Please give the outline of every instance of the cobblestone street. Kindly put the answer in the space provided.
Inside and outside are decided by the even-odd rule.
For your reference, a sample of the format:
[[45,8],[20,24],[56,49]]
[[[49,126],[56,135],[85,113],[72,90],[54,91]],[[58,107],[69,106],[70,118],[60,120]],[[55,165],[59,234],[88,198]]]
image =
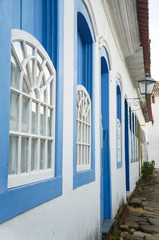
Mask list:
[[111,237],[111,240],[119,239],[122,240],[146,240],[158,240],[159,238],[159,170],[155,171],[154,179],[149,179],[146,183],[143,181],[140,182],[137,188],[132,197],[129,201],[129,203],[125,210],[123,212],[121,217],[119,226],[119,230],[116,230]]

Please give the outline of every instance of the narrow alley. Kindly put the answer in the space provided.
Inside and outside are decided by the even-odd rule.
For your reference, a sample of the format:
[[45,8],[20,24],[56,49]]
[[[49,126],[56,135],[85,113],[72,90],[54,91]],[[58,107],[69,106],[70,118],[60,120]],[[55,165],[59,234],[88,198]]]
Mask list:
[[137,187],[132,197],[131,199],[130,197],[129,203],[125,210],[123,212],[120,221],[119,225],[119,229],[114,231],[110,239],[113,240],[118,240],[116,239],[125,240],[140,240],[144,239],[149,240],[158,240],[159,238],[159,170],[155,170],[155,173],[153,178],[145,182],[143,178]]
[[[151,70],[151,51],[150,22],[159,23],[154,17],[159,15],[159,0],[0,0],[0,142],[0,240],[105,240],[113,229],[111,240],[152,239],[159,239],[159,169],[154,175],[154,167],[159,168],[159,152],[153,149],[159,150],[159,76],[155,76]],[[151,176],[146,186],[142,179],[144,166],[149,164],[153,167]],[[150,15],[151,3],[154,10],[152,19]],[[158,39],[155,55],[159,52],[158,47]],[[159,73],[158,62],[158,57],[156,71]],[[123,211],[122,217],[116,220],[116,216],[120,216]],[[158,26],[154,33],[159,33]],[[129,205],[126,204],[129,195]]]

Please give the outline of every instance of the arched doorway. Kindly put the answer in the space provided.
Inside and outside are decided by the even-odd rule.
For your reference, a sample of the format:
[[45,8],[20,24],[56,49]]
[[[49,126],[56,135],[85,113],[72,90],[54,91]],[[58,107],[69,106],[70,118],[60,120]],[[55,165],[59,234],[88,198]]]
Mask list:
[[129,191],[130,189],[129,171],[129,129],[128,114],[128,104],[126,98],[124,103],[125,107],[125,169],[126,185],[126,191]]
[[111,183],[110,164],[109,143],[109,60],[108,55],[106,50],[103,46],[100,50],[101,75],[101,116],[100,127],[101,147],[101,228],[106,218],[107,219],[111,219],[111,214],[112,216],[111,209]]

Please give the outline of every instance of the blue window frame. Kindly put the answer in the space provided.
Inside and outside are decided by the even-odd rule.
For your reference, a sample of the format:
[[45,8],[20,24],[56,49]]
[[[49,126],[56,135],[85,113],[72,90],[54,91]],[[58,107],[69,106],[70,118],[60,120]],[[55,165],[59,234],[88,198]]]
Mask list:
[[121,95],[121,90],[120,81],[118,78],[116,89],[117,109],[117,140],[116,138],[117,142],[117,168],[121,168],[122,166],[122,105],[121,107],[122,102]]
[[[0,106],[2,114],[0,114],[1,131],[0,146],[1,151],[0,164],[0,223],[1,223],[15,216],[24,212],[45,202],[61,195],[62,193],[62,154],[63,145],[62,147],[63,121],[63,94],[59,94],[63,92],[63,32],[64,22],[64,0],[47,0],[15,0],[13,5],[11,0],[6,0],[0,3],[0,8],[2,12],[0,20],[0,35],[2,36],[0,39],[0,52],[2,61],[0,65],[1,76],[0,81]],[[10,90],[10,77],[11,55],[11,29],[13,28],[21,29],[30,33],[40,41],[43,46],[44,46],[53,62],[56,69],[57,82],[56,89],[56,135],[55,158],[55,178],[19,187],[8,189],[8,169],[9,147],[9,122]]]
[[132,129],[132,125],[131,112],[131,108],[129,106],[129,124],[130,132]]
[[135,120],[134,113],[132,113],[132,149],[133,155],[132,162],[135,162]]
[[[75,16],[74,20],[75,32],[74,38],[75,48],[74,53],[75,51],[75,69],[78,71],[75,71],[74,88],[74,120],[73,151],[73,172],[74,170],[73,179],[73,187],[74,189],[78,187],[91,182],[95,180],[95,173],[94,144],[95,140],[94,134],[95,136],[94,121],[94,83],[93,64],[94,48],[94,44],[95,38],[91,21],[90,17],[84,4],[81,0],[75,0]],[[83,85],[86,89],[91,99],[91,127],[91,169],[83,171],[77,171],[76,164],[76,93],[78,84]]]
[[130,146],[130,150],[132,151],[130,151],[131,155],[130,154],[131,158],[131,163],[133,163],[133,133],[132,118],[132,112],[130,107],[129,109],[129,120],[130,124],[129,122],[130,134],[130,144],[131,142]]

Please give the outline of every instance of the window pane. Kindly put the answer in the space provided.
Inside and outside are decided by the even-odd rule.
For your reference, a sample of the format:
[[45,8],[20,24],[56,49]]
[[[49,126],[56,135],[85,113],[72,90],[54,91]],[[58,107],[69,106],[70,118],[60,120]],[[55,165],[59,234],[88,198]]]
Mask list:
[[18,137],[12,136],[10,136],[9,151],[9,164],[8,173],[11,174],[17,174],[17,169],[18,153]]
[[29,90],[27,85],[25,81],[25,79],[23,79],[22,90],[24,93],[29,94]]
[[38,81],[38,78],[40,74],[40,68],[38,64],[37,63],[36,76]]
[[31,169],[32,171],[37,169],[37,140],[36,139],[32,139],[32,144],[31,148],[32,146],[31,155]]
[[46,141],[42,140],[40,142],[40,169],[44,169],[45,167],[45,142]]
[[20,75],[20,71],[19,67],[18,67],[14,57],[12,55],[11,58],[11,86],[17,89],[19,89],[19,83]]
[[28,138],[22,138],[21,147],[21,173],[28,172]]
[[40,106],[40,133],[41,135],[45,135],[45,114],[46,110],[44,106]]
[[[31,86],[32,84],[33,79],[32,72],[32,61],[29,61],[27,65],[26,64],[25,72],[26,76],[25,77],[27,78],[30,83]],[[30,62],[31,62],[31,63],[30,64]]]
[[37,52],[37,57],[38,61],[42,64],[43,60],[42,56],[38,53]]
[[34,99],[38,99],[38,92],[34,89],[32,92],[32,96]]
[[20,62],[22,62],[24,58],[24,53],[23,46],[22,42],[16,41],[12,43],[14,44],[13,45],[15,49],[15,50]]
[[52,118],[52,110],[48,109],[48,136],[52,136],[52,123],[53,125]]
[[33,47],[29,46],[31,45],[26,44],[26,48],[28,56],[30,56],[34,55],[34,51]]
[[32,102],[32,132],[33,134],[37,134],[38,124],[38,104],[34,102]]
[[19,96],[17,94],[11,93],[10,102],[10,130],[14,130],[16,131],[18,130],[19,114],[18,110],[19,108]]
[[48,83],[48,103],[49,105],[53,105],[52,97],[53,95],[52,96],[53,90],[53,85],[52,87],[53,81],[51,81],[49,85]]
[[28,64],[30,65],[30,69],[32,76],[33,80],[34,78],[34,65],[35,61],[34,60],[30,60]]
[[40,84],[40,88],[42,88],[45,84],[44,78],[42,77]]
[[40,97],[42,102],[46,102],[46,91],[47,90],[43,91],[40,93]]
[[29,100],[25,98],[23,98],[22,101],[22,131],[24,132],[28,132],[29,120]]
[[48,67],[47,64],[44,71],[45,75],[47,81],[48,80],[50,76],[50,72]]
[[48,141],[48,155],[47,168],[51,168],[52,152],[52,142],[50,141]]

